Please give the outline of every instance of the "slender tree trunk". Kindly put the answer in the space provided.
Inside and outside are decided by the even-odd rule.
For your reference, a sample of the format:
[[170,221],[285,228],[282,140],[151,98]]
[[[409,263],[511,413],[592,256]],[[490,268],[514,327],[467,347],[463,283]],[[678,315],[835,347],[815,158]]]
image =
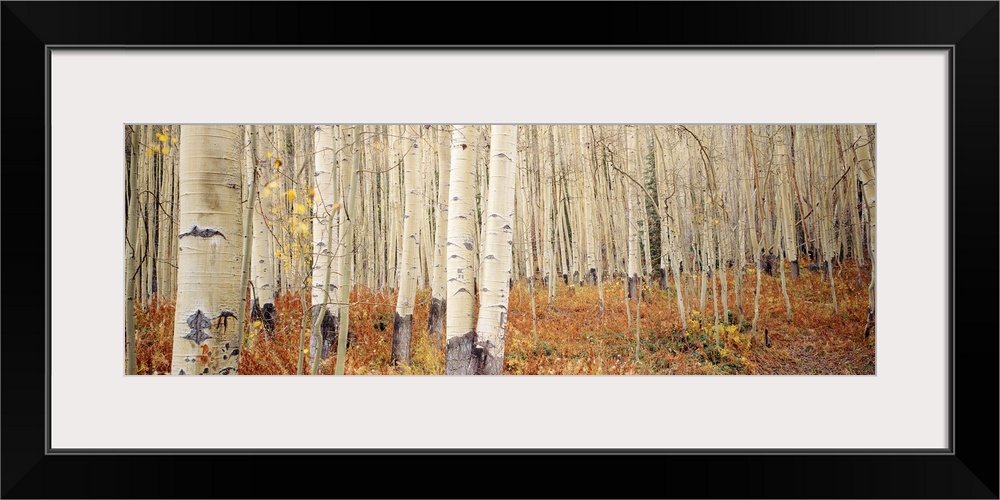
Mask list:
[[127,353],[126,374],[131,375],[136,374],[136,343],[135,320],[135,300],[136,290],[135,277],[137,272],[136,257],[138,244],[136,240],[137,220],[137,193],[138,145],[138,128],[132,125],[130,134],[131,138],[130,160],[126,174],[126,181],[129,190],[127,195],[128,207],[127,212],[126,251],[128,258],[126,265],[125,305],[126,321],[125,329]]
[[216,126],[184,125],[181,130],[180,178],[181,182],[179,251],[178,294],[171,368],[172,374],[237,374],[240,353],[239,330],[229,320],[243,315],[240,279],[242,231],[240,225],[240,183],[239,155],[240,135],[239,126]]
[[[856,140],[854,148],[857,159],[857,167],[858,179],[861,184],[864,202],[867,209],[869,234],[868,246],[872,263],[871,280],[868,288],[869,300],[868,315],[864,332],[866,338],[870,336],[870,332],[875,325],[876,295],[876,253],[875,182],[875,162],[871,153],[872,145],[869,141],[867,131],[864,127],[854,125],[852,137]],[[864,259],[863,255],[857,258]]]
[[477,324],[476,343],[473,349],[473,357],[478,359],[477,374],[498,375],[503,373],[509,297],[509,286],[512,268],[512,230],[514,222],[514,196],[515,188],[517,127],[509,125],[493,125],[491,133],[490,166],[490,186],[487,199],[486,222],[486,235],[480,284],[481,305]]
[[344,375],[347,343],[349,339],[349,316],[350,294],[352,287],[353,261],[356,254],[354,243],[354,226],[352,217],[360,218],[358,213],[357,192],[360,188],[361,166],[361,125],[354,125],[352,130],[350,143],[352,160],[352,164],[349,170],[350,177],[349,186],[341,208],[340,238],[344,257],[341,261],[339,296],[339,332],[343,333],[337,337],[337,358],[335,368],[335,375]]
[[255,166],[262,181],[258,185],[267,186],[264,190],[258,189],[248,195],[255,212],[253,220],[253,239],[251,268],[252,312],[251,317],[254,322],[260,321],[262,330],[269,336],[273,331],[275,310],[274,305],[273,271],[271,258],[273,252],[269,243],[272,237],[268,219],[274,216],[271,212],[273,205],[270,191],[278,187],[278,183],[269,178],[270,169],[269,164],[273,158],[272,149],[263,130],[268,127],[257,126],[256,150],[255,156],[261,163]]
[[451,159],[451,127],[443,126],[438,131],[438,155],[437,160],[439,183],[438,189],[437,216],[437,223],[434,247],[434,267],[432,296],[428,321],[428,332],[434,346],[438,348],[442,347],[444,324],[447,307],[447,247],[449,208],[449,198]]
[[334,220],[337,210],[335,186],[337,182],[335,171],[337,145],[335,141],[334,127],[327,125],[315,126],[313,137],[314,146],[315,182],[313,193],[314,217],[312,223],[313,249],[311,301],[311,317],[314,324],[311,331],[309,351],[313,360],[314,375],[320,361],[328,356],[330,348],[337,333],[336,312],[330,303],[329,294],[335,290],[330,278],[337,240],[334,232],[335,226]]
[[403,237],[400,281],[395,314],[391,356],[391,361],[393,365],[410,364],[410,351],[413,311],[417,288],[417,282],[420,272],[419,248],[423,197],[420,160],[420,136],[416,126],[406,126],[403,145],[405,151],[403,157],[405,197],[405,211],[403,217]]

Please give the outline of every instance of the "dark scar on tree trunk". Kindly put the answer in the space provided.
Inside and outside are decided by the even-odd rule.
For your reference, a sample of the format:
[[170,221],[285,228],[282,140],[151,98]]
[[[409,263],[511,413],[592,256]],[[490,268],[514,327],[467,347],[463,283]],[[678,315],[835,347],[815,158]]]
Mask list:
[[216,327],[217,328],[221,326],[223,327],[223,332],[225,333],[228,326],[228,318],[231,317],[235,320],[237,319],[236,315],[230,311],[221,311]]
[[449,338],[447,342],[446,359],[446,373],[450,375],[472,375],[476,373],[475,365],[476,357],[473,352],[476,335],[476,331],[470,331],[460,336]]
[[186,321],[187,324],[192,330],[182,338],[194,341],[198,346],[205,340],[212,337],[203,330],[211,326],[211,322],[205,315],[200,309],[188,317]]
[[224,234],[217,230],[209,228],[199,229],[197,226],[193,226],[191,230],[185,233],[178,234],[178,239],[182,238],[186,236],[195,236],[205,238],[209,238],[216,235],[223,237],[223,239],[227,239]]

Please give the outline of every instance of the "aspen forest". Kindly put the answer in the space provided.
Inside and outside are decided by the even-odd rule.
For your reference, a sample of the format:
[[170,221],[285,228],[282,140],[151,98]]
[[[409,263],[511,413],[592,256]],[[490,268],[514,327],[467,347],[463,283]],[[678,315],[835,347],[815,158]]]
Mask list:
[[875,126],[862,124],[688,124],[429,125],[425,124],[256,125],[134,124],[124,127],[124,372],[130,375],[672,375],[875,375],[876,305]]

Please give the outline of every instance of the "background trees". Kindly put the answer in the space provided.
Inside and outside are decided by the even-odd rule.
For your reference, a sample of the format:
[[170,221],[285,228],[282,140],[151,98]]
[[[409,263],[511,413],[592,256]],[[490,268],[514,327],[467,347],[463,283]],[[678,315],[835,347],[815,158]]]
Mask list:
[[[874,129],[865,126],[785,125],[412,125],[266,125],[212,129],[212,133],[236,134],[233,149],[200,169],[236,168],[237,214],[250,210],[248,311],[241,316],[235,305],[232,314],[247,325],[240,345],[251,373],[415,372],[468,374],[516,372],[539,356],[561,355],[545,339],[549,318],[573,309],[576,322],[563,329],[590,339],[586,356],[608,364],[607,340],[628,331],[631,366],[644,367],[652,353],[707,349],[700,359],[720,366],[745,339],[751,361],[767,327],[780,340],[816,315],[846,320],[862,339],[874,326]],[[191,188],[191,161],[175,125],[130,125],[127,143],[127,293],[139,323],[126,331],[126,370],[141,373],[172,371],[150,355],[148,315],[158,307],[190,308],[179,295],[195,282],[178,275],[194,217],[180,202],[211,204],[208,187]],[[527,328],[531,338],[514,346],[518,359],[507,356],[508,324],[515,339]],[[854,324],[858,293],[867,298],[862,321]],[[597,332],[586,332],[584,317],[597,318]],[[654,346],[661,338],[676,338],[682,345]],[[191,208],[204,214],[221,209],[215,205]],[[620,288],[622,295],[604,293],[609,282]],[[241,247],[231,257],[244,262]],[[207,148],[203,139],[188,147]],[[873,352],[863,342],[857,352]],[[665,361],[660,371],[677,369]]]

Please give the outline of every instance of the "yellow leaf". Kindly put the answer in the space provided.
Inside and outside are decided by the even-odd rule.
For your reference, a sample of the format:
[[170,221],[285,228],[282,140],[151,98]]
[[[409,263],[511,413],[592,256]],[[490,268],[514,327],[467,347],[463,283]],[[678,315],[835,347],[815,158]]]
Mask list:
[[156,136],[159,141],[163,142],[167,141],[168,137],[165,135],[158,132],[157,134],[156,132]]
[[146,156],[153,156],[154,152],[152,148],[147,148]]
[[296,197],[295,189],[291,189],[286,192],[286,197],[288,201],[294,201]]
[[307,354],[309,353],[309,349],[308,348],[304,348],[306,349],[303,349],[303,353]]
[[253,326],[256,328],[258,328],[263,325],[262,324],[261,321],[257,320],[258,321],[254,321]]
[[165,146],[161,150],[164,155],[169,154],[170,150],[170,148]]
[[315,190],[314,188],[310,188],[308,192],[309,197],[313,197],[315,194]]
[[275,159],[274,165],[275,163],[275,168],[279,168],[282,166],[282,162],[280,158],[279,159]]
[[267,154],[267,158],[272,158],[273,155],[271,151],[268,151]]
[[171,143],[176,144],[178,143],[178,139],[176,137],[172,137],[171,139]]
[[305,214],[307,211],[305,206],[301,204],[295,204],[294,207],[294,212],[301,215],[301,214]]

